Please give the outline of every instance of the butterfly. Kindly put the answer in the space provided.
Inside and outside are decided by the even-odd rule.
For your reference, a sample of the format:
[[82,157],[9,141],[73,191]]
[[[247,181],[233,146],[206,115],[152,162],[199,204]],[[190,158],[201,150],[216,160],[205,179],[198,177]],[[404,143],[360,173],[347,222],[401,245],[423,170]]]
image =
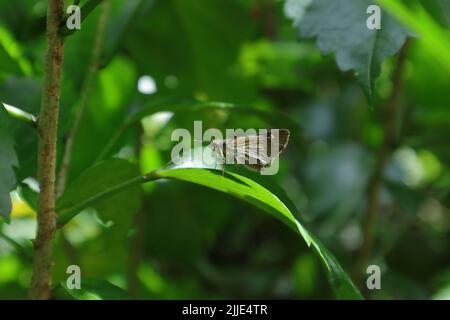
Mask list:
[[264,168],[269,167],[274,159],[285,149],[289,141],[290,133],[288,129],[270,129],[266,130],[260,130],[260,134],[236,136],[228,139],[215,139],[211,141],[210,146],[214,153],[218,156],[227,164],[235,163],[245,165],[249,170],[260,171]]

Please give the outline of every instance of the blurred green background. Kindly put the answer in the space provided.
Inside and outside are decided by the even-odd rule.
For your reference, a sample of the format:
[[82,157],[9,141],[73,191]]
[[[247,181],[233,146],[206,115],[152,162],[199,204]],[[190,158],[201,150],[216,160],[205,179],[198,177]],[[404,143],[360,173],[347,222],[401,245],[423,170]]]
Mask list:
[[[309,1],[242,0],[112,0],[101,55],[101,69],[95,79],[75,141],[68,181],[68,186],[97,159],[98,154],[130,114],[163,101],[182,99],[229,102],[239,106],[232,111],[214,109],[163,111],[146,117],[122,137],[113,150],[114,156],[137,163],[143,173],[162,167],[170,160],[172,130],[179,128],[193,129],[193,120],[203,120],[203,128],[259,128],[288,126],[295,129],[290,144],[281,158],[279,174],[261,178],[282,190],[297,210],[298,215],[335,255],[366,297],[374,299],[450,299],[450,170],[450,97],[450,8],[449,1],[422,1],[422,6],[385,6],[408,31],[409,37],[400,78],[401,84],[395,114],[386,116],[395,86],[393,79],[399,61],[398,50],[381,59],[381,72],[370,93],[352,71],[340,71],[333,52],[322,54],[316,40],[302,37],[302,19],[313,19],[304,7]],[[112,297],[131,297],[143,299],[226,298],[324,299],[333,297],[320,261],[302,241],[282,224],[254,207],[223,193],[183,182],[163,181],[145,185],[104,206],[114,207],[114,215],[102,220],[92,208],[82,212],[58,233],[55,243],[54,284],[65,281],[67,265],[75,264],[81,267],[83,279],[93,279],[85,285],[95,287],[104,279],[114,286],[103,288]],[[0,101],[38,115],[44,67],[46,0],[0,0]],[[35,203],[36,137],[31,127],[21,126],[15,131],[15,146],[19,161],[15,173],[20,185],[12,194],[13,208],[10,224],[0,223],[0,299],[25,298],[31,274],[31,240],[35,233]],[[99,5],[83,22],[80,30],[66,38],[62,87],[60,130],[61,152],[86,80],[101,8]],[[364,223],[368,208],[369,188],[390,119],[395,122],[396,130],[378,188],[376,218],[373,224],[374,241],[366,263],[379,265],[382,271],[381,290],[367,291],[357,263],[364,237]],[[238,110],[247,106],[288,116],[269,119]],[[358,0],[341,2],[360,7]],[[336,43],[347,40],[334,38]],[[327,22],[318,20],[318,26]]]

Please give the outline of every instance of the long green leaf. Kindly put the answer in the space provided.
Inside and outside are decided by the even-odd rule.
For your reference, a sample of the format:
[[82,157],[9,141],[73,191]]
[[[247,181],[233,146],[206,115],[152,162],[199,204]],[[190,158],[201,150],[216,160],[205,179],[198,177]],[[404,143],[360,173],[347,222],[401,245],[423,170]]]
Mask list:
[[420,2],[416,1],[409,1],[407,5],[401,1],[379,0],[377,1],[401,22],[413,31],[418,34],[419,38],[418,42],[437,63],[441,65],[445,72],[450,73],[450,43],[448,30],[445,29],[438,24],[429,14],[424,8]]
[[194,183],[220,191],[238,198],[250,203],[273,215],[276,218],[286,224],[303,238],[309,247],[313,248],[316,254],[318,254],[325,267],[330,283],[337,298],[346,299],[361,299],[362,297],[360,293],[347,274],[342,268],[337,260],[325,246],[314,236],[298,221],[287,207],[280,201],[278,197],[264,187],[245,177],[234,173],[223,173],[219,170],[192,168],[172,168],[170,169],[158,171],[156,175],[161,178],[165,178]]
[[[140,183],[162,179],[170,179],[198,184],[213,189],[217,190],[245,201],[271,214],[277,219],[284,223],[301,236],[320,258],[324,265],[332,287],[336,297],[344,299],[362,299],[361,295],[347,274],[342,268],[334,256],[298,221],[284,203],[275,195],[267,189],[250,179],[235,173],[223,172],[219,170],[200,168],[184,168],[173,166],[153,172],[144,176],[139,176],[123,181],[118,181],[113,185],[109,186],[106,190],[97,194],[86,194],[78,199],[73,198],[70,194],[62,197],[72,198],[70,202],[78,204],[67,207],[62,205],[57,208],[60,215],[59,225],[62,226],[83,209],[90,206],[94,206],[97,201],[104,200],[125,189]],[[72,189],[71,193],[77,193]],[[79,184],[81,189],[83,184]]]

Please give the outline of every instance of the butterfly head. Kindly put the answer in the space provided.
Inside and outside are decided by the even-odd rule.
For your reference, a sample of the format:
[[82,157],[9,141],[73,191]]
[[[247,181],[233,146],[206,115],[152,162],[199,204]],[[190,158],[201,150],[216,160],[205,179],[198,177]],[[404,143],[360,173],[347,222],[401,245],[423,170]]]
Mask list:
[[214,140],[212,140],[209,145],[213,151],[217,151],[216,152],[220,150],[223,144],[222,142],[216,139]]
[[222,157],[224,156],[224,140],[219,139],[215,139],[210,142],[209,147],[213,150],[214,154],[218,155]]

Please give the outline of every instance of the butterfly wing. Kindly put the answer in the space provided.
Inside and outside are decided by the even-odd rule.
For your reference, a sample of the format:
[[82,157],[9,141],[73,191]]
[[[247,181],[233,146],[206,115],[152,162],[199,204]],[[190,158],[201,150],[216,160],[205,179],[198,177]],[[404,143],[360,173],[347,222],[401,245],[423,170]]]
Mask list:
[[249,168],[258,171],[265,167],[269,166],[274,159],[285,149],[288,142],[290,133],[285,129],[274,129],[272,130],[267,130],[267,133],[256,135],[248,135],[238,136],[224,141],[224,149],[226,154],[233,155],[237,164],[244,164]]

